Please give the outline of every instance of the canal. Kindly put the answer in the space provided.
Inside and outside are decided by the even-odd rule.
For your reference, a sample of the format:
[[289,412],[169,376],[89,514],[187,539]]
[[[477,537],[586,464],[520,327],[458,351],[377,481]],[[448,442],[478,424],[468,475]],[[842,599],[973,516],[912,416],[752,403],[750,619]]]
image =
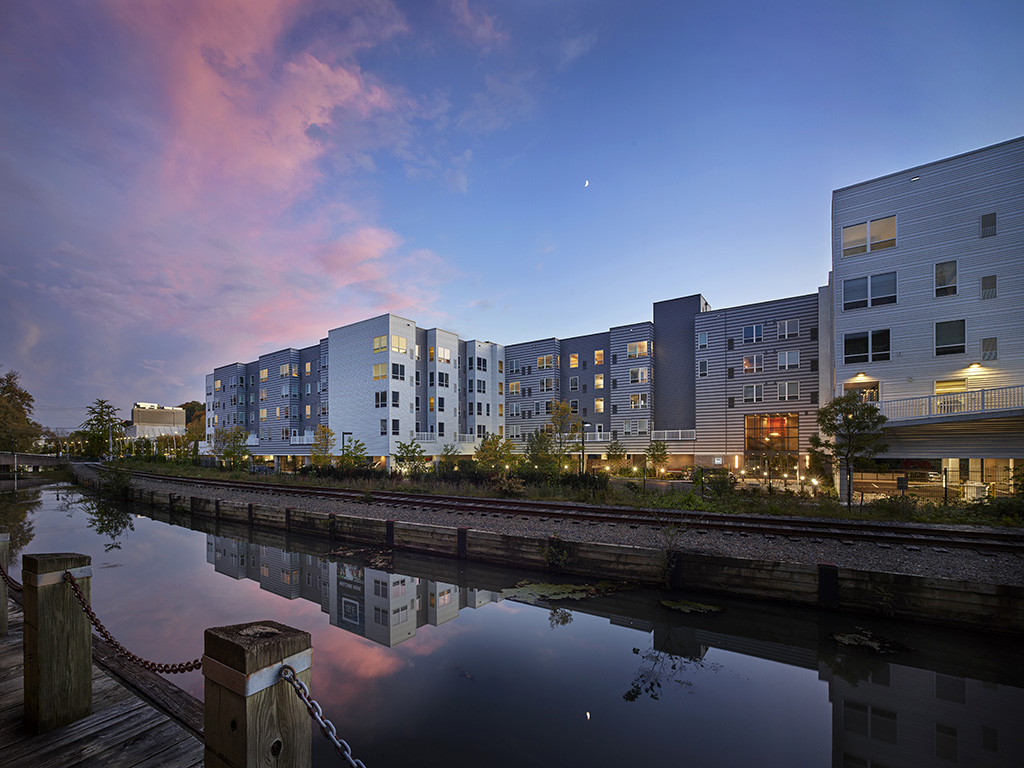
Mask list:
[[[182,662],[201,656],[205,627],[271,619],[308,631],[313,639],[312,693],[368,768],[407,766],[641,765],[746,766],[1019,766],[1024,764],[1024,671],[1018,639],[709,596],[624,589],[576,600],[545,601],[546,586],[516,586],[551,581],[544,574],[402,553],[383,553],[325,542],[215,523],[143,508],[110,509],[64,485],[0,494],[0,525],[12,530],[12,575],[20,580],[20,553],[80,552],[93,557],[93,607],[112,633],[134,653],[157,662]],[[319,733],[313,733],[314,765],[341,764]],[[202,673],[170,676],[174,682],[202,699]],[[667,607],[663,601],[695,601],[719,610],[698,613],[693,602]]]

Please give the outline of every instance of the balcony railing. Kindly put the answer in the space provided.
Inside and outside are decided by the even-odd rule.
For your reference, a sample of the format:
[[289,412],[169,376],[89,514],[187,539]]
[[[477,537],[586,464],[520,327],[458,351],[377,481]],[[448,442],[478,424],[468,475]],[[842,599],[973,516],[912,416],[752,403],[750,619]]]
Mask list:
[[260,440],[257,434],[250,433],[247,438],[246,443],[246,447],[258,447],[260,444]]
[[584,432],[584,440],[586,443],[603,442],[609,442],[611,437],[611,432]]
[[890,422],[960,414],[981,413],[1003,410],[1024,408],[1024,384],[1007,387],[974,390],[913,398],[883,401],[878,404],[880,411]]
[[660,430],[651,432],[651,441],[695,441],[695,430]]
[[290,437],[290,445],[312,445],[315,438],[315,436],[311,434],[307,435],[294,435]]
[[436,437],[435,433],[423,432],[416,432],[414,436],[416,442],[421,443],[432,443],[436,442]]

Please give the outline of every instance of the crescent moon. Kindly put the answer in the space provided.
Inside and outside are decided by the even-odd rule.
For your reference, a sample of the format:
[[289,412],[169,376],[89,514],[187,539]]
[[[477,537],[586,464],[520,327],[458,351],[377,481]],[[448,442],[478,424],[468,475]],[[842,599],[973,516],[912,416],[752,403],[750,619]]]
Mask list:
[[585,182],[584,186],[587,187],[589,186],[589,180],[585,180]]

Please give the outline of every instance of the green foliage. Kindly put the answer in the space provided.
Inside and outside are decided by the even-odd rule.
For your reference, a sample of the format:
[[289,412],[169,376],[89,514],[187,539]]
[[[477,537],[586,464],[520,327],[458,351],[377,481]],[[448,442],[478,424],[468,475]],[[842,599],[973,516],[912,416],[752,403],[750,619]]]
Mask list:
[[625,463],[627,453],[625,445],[617,439],[613,439],[606,448],[606,461],[613,473],[619,470]]
[[333,431],[325,425],[318,425],[314,433],[314,437],[310,451],[311,461],[314,466],[325,466],[333,463],[334,458],[333,454],[336,444],[336,439]]
[[870,459],[886,450],[888,446],[883,440],[882,428],[887,419],[873,403],[863,401],[857,391],[851,391],[845,395],[833,399],[819,409],[817,416],[820,435],[810,435],[811,452],[822,460],[827,459],[838,463],[846,473],[847,483],[847,505],[852,504],[852,469],[855,462]]
[[96,399],[87,409],[87,419],[79,426],[79,431],[86,446],[86,451],[89,455],[98,456],[108,452],[112,441],[124,435],[124,429],[122,423],[117,416],[118,410],[108,401],[101,399]]
[[527,436],[526,448],[524,459],[526,465],[544,474],[556,473],[558,469],[558,461],[553,449],[551,436],[543,430],[538,430]]
[[645,459],[651,468],[651,476],[656,477],[660,468],[667,464],[668,458],[667,444],[663,441],[652,441],[648,446],[645,452]]
[[424,469],[424,463],[426,459],[426,453],[420,444],[415,439],[411,439],[407,442],[403,442],[399,441],[396,447],[396,452],[392,455],[396,462],[415,475],[420,474]]
[[40,425],[31,419],[34,406],[34,399],[30,393],[19,385],[20,373],[12,370],[0,377],[0,451],[28,451],[42,432]]
[[478,468],[492,475],[503,475],[518,466],[520,459],[515,453],[515,446],[511,440],[501,438],[497,435],[491,434],[481,441],[474,454],[474,459]]
[[251,454],[247,445],[248,434],[244,426],[237,426],[231,429],[219,428],[214,431],[213,454],[222,461],[229,470],[234,470],[243,467]]
[[340,452],[336,461],[336,465],[343,470],[352,469],[366,466],[368,462],[368,457],[365,444],[361,441],[350,437],[346,440],[343,440]]
[[551,433],[551,451],[557,464],[556,471],[560,471],[564,466],[578,436],[582,432],[583,420],[579,415],[572,413],[570,402],[563,400],[551,400],[552,407],[549,422]]

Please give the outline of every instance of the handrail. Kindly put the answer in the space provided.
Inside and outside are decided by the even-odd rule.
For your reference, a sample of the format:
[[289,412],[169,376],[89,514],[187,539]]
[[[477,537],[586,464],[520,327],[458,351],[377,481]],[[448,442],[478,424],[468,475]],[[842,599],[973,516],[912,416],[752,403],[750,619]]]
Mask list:
[[891,421],[938,417],[956,414],[981,413],[1003,410],[1024,408],[1024,384],[1006,387],[971,390],[927,396],[882,401],[878,403],[879,411]]

